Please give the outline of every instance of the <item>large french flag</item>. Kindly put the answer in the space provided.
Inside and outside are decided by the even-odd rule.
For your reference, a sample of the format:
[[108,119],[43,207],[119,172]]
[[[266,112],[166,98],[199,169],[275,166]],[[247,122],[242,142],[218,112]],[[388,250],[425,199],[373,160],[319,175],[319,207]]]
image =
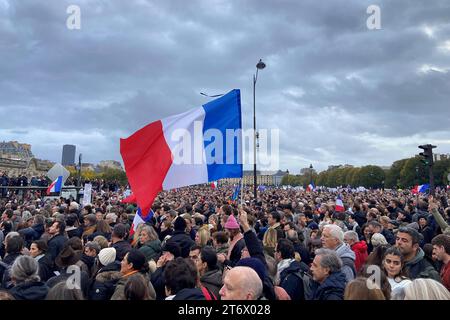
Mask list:
[[307,187],[306,191],[309,191],[310,192],[315,190],[315,186],[313,182],[311,182]]
[[338,212],[344,212],[345,210],[345,208],[342,200],[340,196],[341,195],[339,195],[336,200],[335,207],[335,211]]
[[47,195],[49,195],[52,193],[58,193],[61,191],[63,182],[63,178],[64,177],[60,176],[54,181],[53,181],[47,189]]
[[[191,185],[208,183],[224,178],[242,178],[242,128],[240,90],[235,89],[225,95],[206,104],[201,107],[151,123],[139,130],[129,137],[120,141],[120,150],[124,163],[127,176],[132,190],[136,197],[138,205],[145,212],[149,211],[154,200],[158,193],[163,190],[168,190]],[[188,135],[193,139],[181,139]],[[223,141],[218,141],[217,136],[221,136]]]

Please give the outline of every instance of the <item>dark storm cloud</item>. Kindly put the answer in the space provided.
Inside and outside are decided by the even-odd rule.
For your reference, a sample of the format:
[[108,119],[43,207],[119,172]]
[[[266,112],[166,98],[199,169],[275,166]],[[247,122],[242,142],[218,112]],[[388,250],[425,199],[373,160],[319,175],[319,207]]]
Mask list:
[[[261,56],[268,67],[260,72],[257,86],[258,127],[280,129],[280,168],[295,171],[312,163],[320,170],[337,163],[388,165],[394,160],[415,154],[418,143],[438,141],[440,152],[450,152],[449,129],[450,42],[448,38],[450,9],[449,1],[328,1],[168,1],[18,1],[0,0],[0,140],[16,140],[31,143],[36,156],[58,161],[63,143],[74,143],[87,161],[96,162],[107,158],[119,160],[119,138],[127,136],[147,123],[206,103],[210,100],[198,93],[225,93],[234,88],[241,88],[244,127],[252,127],[252,75]],[[81,30],[67,30],[66,25],[66,9],[71,3],[81,7]],[[382,29],[370,31],[366,28],[367,7],[372,4],[380,5]]]

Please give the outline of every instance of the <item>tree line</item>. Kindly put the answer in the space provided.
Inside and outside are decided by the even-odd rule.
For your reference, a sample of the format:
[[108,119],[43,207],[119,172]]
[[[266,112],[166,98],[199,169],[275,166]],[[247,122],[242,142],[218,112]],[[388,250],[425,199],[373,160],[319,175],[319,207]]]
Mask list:
[[[128,180],[125,171],[116,169],[108,168],[104,168],[101,172],[97,172],[90,170],[82,170],[81,175],[82,181],[86,181],[103,180],[106,182],[112,182],[117,181],[120,185],[124,186],[128,184]],[[66,167],[70,173],[70,177],[77,179],[78,177],[78,171],[73,167]]]
[[[360,167],[356,167],[349,165],[343,165],[331,166],[326,170],[319,173],[312,169],[306,168],[301,170],[300,174],[296,175],[289,174],[283,177],[281,185],[301,186],[306,187],[312,180],[316,186],[335,187],[344,186],[372,188],[411,188],[415,185],[429,183],[428,167],[422,164],[420,156],[410,158],[402,159],[394,162],[389,169],[385,170],[379,166],[371,165]],[[435,186],[444,186],[449,183],[447,176],[450,172],[450,159],[434,161],[433,172]]]

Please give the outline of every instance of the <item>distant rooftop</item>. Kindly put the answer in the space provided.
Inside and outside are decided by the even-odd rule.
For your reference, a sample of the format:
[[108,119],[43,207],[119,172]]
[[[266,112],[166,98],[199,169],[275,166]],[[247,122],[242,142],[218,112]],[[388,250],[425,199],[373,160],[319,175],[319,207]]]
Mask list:
[[21,160],[34,158],[34,156],[32,152],[31,151],[31,145],[29,144],[23,144],[16,141],[7,141],[9,142],[2,141],[4,142],[0,142],[0,157],[3,158]]

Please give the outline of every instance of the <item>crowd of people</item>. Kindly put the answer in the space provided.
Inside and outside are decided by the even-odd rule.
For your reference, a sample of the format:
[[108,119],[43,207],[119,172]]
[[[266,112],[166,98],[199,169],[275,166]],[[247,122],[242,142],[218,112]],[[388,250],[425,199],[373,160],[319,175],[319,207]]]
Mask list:
[[[47,199],[38,192],[19,197],[12,191],[1,194],[0,255],[0,300],[230,300],[438,300],[450,300],[450,208],[447,202],[450,193],[442,189],[434,197],[426,194],[414,195],[408,191],[390,190],[367,190],[360,192],[345,189],[309,191],[275,188],[260,190],[256,202],[251,187],[243,188],[241,199],[233,201],[234,186],[195,186],[160,192],[154,202],[151,213],[141,215],[143,223],[133,224],[138,206],[122,202],[128,193],[124,188],[93,188],[92,203],[83,207],[73,199]],[[335,206],[338,196],[343,200],[344,211]]]

